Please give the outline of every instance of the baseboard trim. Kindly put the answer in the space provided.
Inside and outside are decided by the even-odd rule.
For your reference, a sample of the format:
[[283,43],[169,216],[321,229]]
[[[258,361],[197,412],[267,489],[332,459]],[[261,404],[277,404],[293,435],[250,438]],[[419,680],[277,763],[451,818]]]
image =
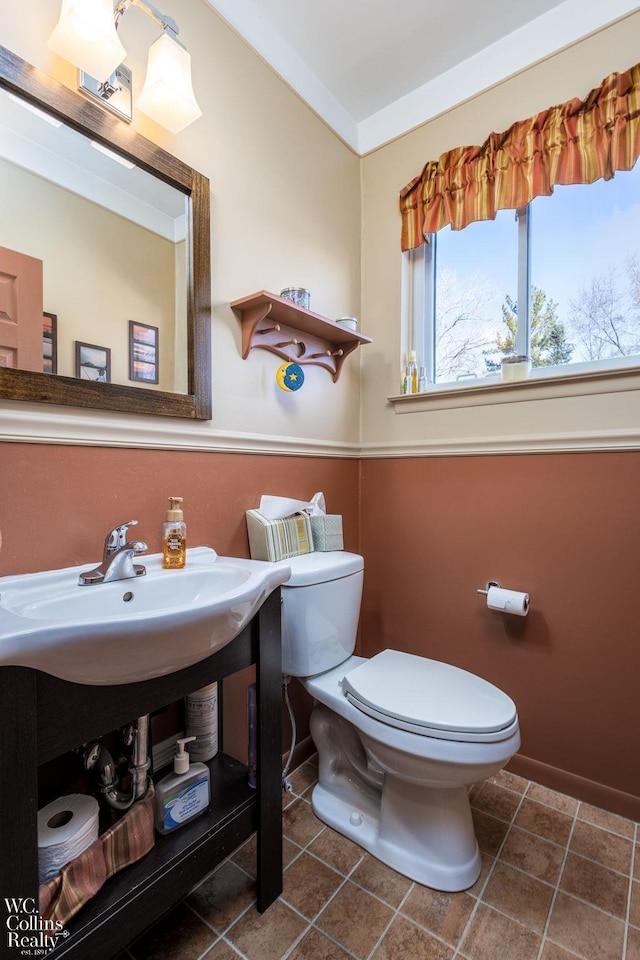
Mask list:
[[[311,736],[309,735],[296,745],[293,751],[293,758],[288,772],[291,773],[317,751]],[[290,751],[286,751],[282,756],[283,766],[287,763]]]
[[517,754],[506,767],[510,772],[583,801],[636,821],[640,820],[640,797],[607,786],[542,762]]

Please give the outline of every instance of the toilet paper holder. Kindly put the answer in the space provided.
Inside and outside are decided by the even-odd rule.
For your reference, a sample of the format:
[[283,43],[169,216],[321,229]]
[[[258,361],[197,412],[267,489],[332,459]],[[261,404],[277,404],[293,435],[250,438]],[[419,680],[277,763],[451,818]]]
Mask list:
[[530,604],[530,594],[511,590],[502,589],[501,585],[496,581],[488,581],[484,588],[479,588],[476,593],[486,596],[486,600],[488,609],[497,611],[508,614],[513,614],[524,617],[528,615]]
[[492,587],[496,587],[500,588],[501,584],[497,581],[491,580],[487,581],[484,588],[478,588],[476,593],[483,595],[488,595],[489,589]]

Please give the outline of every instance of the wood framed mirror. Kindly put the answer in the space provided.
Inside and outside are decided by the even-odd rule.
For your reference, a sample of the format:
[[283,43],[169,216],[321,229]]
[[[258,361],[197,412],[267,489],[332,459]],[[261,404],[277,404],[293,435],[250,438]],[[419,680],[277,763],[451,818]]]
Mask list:
[[[174,194],[170,202],[182,204],[179,266],[175,269],[173,319],[165,330],[156,319],[172,296],[162,288],[164,265],[149,252],[150,272],[145,280],[134,275],[120,279],[113,254],[120,236],[128,238],[120,255],[133,264],[141,243],[128,237],[132,216],[126,208],[122,227],[110,228],[89,240],[72,214],[59,216],[58,223],[76,230],[76,245],[55,264],[40,257],[45,273],[55,274],[59,296],[41,295],[43,315],[56,317],[54,344],[44,344],[44,362],[29,360],[21,364],[12,357],[12,348],[0,352],[0,398],[84,407],[108,411],[211,420],[210,197],[208,179],[139,134],[105,110],[49,77],[0,45],[0,96],[6,100],[5,93],[61,122],[65,129],[88,138],[75,152],[79,156],[87,143],[110,151],[110,157],[133,164],[134,176],[147,178],[147,186],[132,188],[131,196],[161,187]],[[110,354],[112,371],[125,371],[106,379],[91,369],[91,354],[79,377],[71,365],[78,341],[87,341]],[[80,266],[79,255],[89,244],[97,247],[99,261],[110,266],[109,278],[87,283],[87,270]],[[130,322],[157,328],[156,347],[164,351],[165,362],[161,362],[143,336],[132,347],[129,343]],[[6,253],[19,252],[37,260],[27,241],[17,234],[18,242],[9,233],[9,243],[0,233],[0,247]],[[81,288],[81,276],[92,295],[86,295],[73,319],[63,294]],[[6,216],[6,224],[38,220],[42,207],[32,207],[28,216]],[[5,281],[5,294],[0,290],[0,318],[16,300]],[[0,160],[21,177],[24,172],[9,151]],[[130,350],[135,348],[139,360],[138,375],[130,376]],[[133,303],[122,298],[124,287],[135,288]],[[56,352],[58,373],[52,373],[50,358],[52,346]],[[157,286],[158,304],[150,303],[147,292]],[[50,227],[50,222],[34,224],[41,237]],[[50,179],[34,166],[40,186]],[[96,201],[101,214],[111,202]],[[155,385],[158,368],[166,380]],[[144,370],[155,371],[145,384]],[[97,332],[90,322],[100,316]],[[74,183],[67,192],[77,198]],[[175,358],[176,371],[167,373]],[[45,320],[45,331],[51,331],[51,323]],[[7,143],[15,134],[7,130]],[[124,207],[134,207],[125,198]],[[30,316],[38,312],[32,305]],[[180,319],[184,329],[178,333]]]

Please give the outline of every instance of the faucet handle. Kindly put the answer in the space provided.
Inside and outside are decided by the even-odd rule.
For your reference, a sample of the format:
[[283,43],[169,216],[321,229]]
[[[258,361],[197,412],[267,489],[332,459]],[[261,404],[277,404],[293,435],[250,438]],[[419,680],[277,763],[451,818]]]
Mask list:
[[138,520],[133,520],[119,525],[112,530],[107,536],[104,541],[104,559],[109,558],[122,547],[127,543],[127,532],[128,528],[137,524]]

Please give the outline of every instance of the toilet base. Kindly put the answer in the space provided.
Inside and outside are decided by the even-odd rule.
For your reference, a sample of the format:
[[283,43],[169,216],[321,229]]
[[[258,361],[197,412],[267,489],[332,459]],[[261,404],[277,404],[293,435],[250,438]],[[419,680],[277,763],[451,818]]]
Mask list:
[[[461,832],[460,820],[455,818],[455,830],[447,829],[446,823],[436,821],[426,822],[424,816],[418,825],[407,822],[389,824],[381,814],[382,801],[377,807],[372,803],[362,803],[362,795],[355,796],[353,804],[318,784],[312,792],[312,807],[319,819],[360,846],[381,861],[410,879],[437,890],[448,892],[458,892],[469,888],[476,882],[481,870],[481,858],[473,830]],[[446,805],[460,806],[452,795],[460,791],[434,791],[448,796],[443,799]],[[467,791],[462,789],[464,804],[468,807]]]
[[466,785],[437,786],[399,776],[382,765],[370,747],[368,754],[358,732],[353,725],[318,703],[311,716],[311,731],[319,753],[319,781],[312,793],[312,807],[319,819],[349,838],[386,864],[414,881],[441,891],[456,892],[469,888],[478,878],[481,868],[481,859],[475,835]]

